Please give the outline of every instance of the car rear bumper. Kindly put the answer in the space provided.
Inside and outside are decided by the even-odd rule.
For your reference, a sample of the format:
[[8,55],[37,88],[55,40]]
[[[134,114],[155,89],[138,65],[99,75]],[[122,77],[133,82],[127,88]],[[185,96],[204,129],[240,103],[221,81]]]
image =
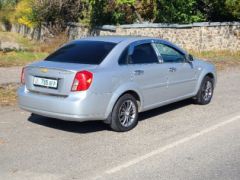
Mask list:
[[44,116],[59,119],[73,121],[77,121],[102,120],[106,120],[106,111],[111,95],[110,93],[100,94],[96,94],[88,92],[77,92],[65,97],[61,96],[56,96],[28,91],[23,85],[18,91],[18,101],[20,108],[33,113]]

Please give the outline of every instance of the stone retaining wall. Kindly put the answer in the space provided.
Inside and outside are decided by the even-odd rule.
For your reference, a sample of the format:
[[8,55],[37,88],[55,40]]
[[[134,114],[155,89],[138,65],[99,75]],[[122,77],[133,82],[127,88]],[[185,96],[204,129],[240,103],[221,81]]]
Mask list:
[[[224,23],[196,23],[184,25],[176,24],[136,24],[128,25],[112,26],[106,25],[96,29],[92,31],[92,35],[123,35],[142,36],[157,37],[165,39],[175,43],[184,48],[197,51],[223,51],[221,50],[240,51],[240,22],[226,22]],[[74,39],[82,37],[89,35],[84,28],[78,25],[73,24],[69,26],[69,38]]]
[[[79,38],[88,36],[111,35],[122,35],[143,36],[156,37],[168,40],[175,43],[185,49],[193,50],[198,51],[221,51],[225,50],[236,51],[240,51],[240,22],[209,23],[206,22],[202,23],[197,23],[181,25],[182,24],[136,24],[115,26],[107,25],[90,30],[89,28],[85,27],[80,24],[76,23],[68,23],[67,30],[68,35],[70,40],[78,39]],[[49,31],[44,25],[40,28],[28,28],[23,25],[12,25],[11,31],[19,33],[29,38],[43,41],[54,36]]]
[[15,32],[20,34],[27,38],[37,40],[44,41],[50,38],[54,37],[45,26],[41,25],[43,26],[36,28],[30,28],[24,25],[17,24],[13,24],[11,30],[11,32]]
[[30,39],[38,40],[40,41],[44,41],[50,38],[54,37],[49,31],[47,27],[43,25],[40,27],[34,28],[30,28],[24,25],[18,24],[10,24],[10,27],[6,27],[7,25],[0,22],[0,27],[2,31],[8,31],[21,34],[21,35]]

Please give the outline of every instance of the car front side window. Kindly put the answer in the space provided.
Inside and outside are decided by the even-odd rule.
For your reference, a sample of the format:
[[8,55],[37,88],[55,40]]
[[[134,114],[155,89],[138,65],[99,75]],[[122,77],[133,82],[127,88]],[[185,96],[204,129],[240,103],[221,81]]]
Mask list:
[[156,44],[155,44],[157,49],[161,55],[164,63],[178,63],[185,62],[185,56],[181,53],[173,48],[164,44],[158,43]]

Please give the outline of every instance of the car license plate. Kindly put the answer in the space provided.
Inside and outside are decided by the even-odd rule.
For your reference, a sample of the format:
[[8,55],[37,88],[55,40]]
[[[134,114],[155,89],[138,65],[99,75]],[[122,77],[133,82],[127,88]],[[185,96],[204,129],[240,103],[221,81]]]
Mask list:
[[51,79],[38,77],[34,77],[34,79],[33,83],[35,86],[39,86],[49,88],[57,89],[58,85],[58,81],[55,79]]

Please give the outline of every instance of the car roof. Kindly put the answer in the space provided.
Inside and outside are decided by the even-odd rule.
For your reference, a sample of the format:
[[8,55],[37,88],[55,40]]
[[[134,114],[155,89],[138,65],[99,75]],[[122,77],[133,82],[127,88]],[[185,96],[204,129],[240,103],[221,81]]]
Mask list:
[[150,37],[136,36],[123,36],[117,35],[119,36],[94,36],[82,38],[74,41],[74,42],[78,42],[83,40],[90,41],[100,41],[112,43],[116,43],[117,44],[124,41],[132,42],[142,40],[156,40],[161,41],[161,42],[171,46],[183,53],[186,54],[186,51],[172,43],[166,40],[159,38]]
[[119,43],[126,40],[133,40],[131,41],[138,40],[153,39],[157,39],[155,38],[146,37],[130,36],[91,36],[93,37],[88,37],[82,38],[76,41],[85,40],[99,41],[110,42],[115,43]]

